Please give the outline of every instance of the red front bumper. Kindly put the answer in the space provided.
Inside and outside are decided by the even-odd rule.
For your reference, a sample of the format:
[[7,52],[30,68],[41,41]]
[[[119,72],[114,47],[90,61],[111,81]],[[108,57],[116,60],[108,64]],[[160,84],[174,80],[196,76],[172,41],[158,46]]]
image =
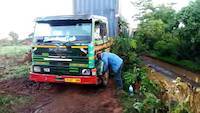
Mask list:
[[99,84],[99,78],[96,76],[75,76],[61,75],[63,76],[53,75],[45,74],[33,73],[31,72],[29,76],[29,79],[36,82],[45,82],[58,83],[62,83],[66,82],[65,79],[67,78],[71,78],[78,79],[81,81],[75,83],[78,84],[95,84],[95,85]]

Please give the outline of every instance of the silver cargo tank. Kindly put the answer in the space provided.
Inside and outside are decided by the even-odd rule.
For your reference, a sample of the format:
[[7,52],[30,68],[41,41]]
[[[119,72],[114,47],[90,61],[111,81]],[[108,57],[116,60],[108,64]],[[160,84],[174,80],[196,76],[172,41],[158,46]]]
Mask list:
[[98,15],[107,17],[109,24],[109,36],[116,36],[117,34],[117,30],[118,16],[116,15],[119,15],[119,0],[73,0],[74,10],[74,14],[77,15],[89,14],[92,15]]

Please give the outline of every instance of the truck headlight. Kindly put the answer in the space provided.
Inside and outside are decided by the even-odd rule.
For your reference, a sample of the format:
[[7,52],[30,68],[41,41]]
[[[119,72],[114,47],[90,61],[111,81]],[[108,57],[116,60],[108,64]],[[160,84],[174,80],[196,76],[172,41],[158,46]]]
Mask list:
[[82,71],[82,75],[90,75],[90,69],[83,69]]
[[43,71],[46,72],[50,72],[50,68],[44,68]]
[[41,72],[41,67],[37,66],[34,66],[33,69],[34,72]]

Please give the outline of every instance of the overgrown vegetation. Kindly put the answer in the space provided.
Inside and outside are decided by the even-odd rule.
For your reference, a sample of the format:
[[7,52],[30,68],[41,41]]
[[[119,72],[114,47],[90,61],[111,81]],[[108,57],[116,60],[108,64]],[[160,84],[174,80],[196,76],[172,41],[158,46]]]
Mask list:
[[166,112],[165,106],[162,101],[158,98],[159,93],[160,95],[161,90],[157,84],[147,78],[147,74],[146,69],[142,67],[139,59],[135,51],[136,49],[136,42],[137,41],[132,38],[117,37],[115,41],[113,46],[112,47],[112,51],[122,57],[124,60],[123,74],[124,88],[128,93],[128,89],[130,85],[132,85],[134,89],[134,95],[132,96],[128,95],[124,95],[121,99],[124,108],[124,112],[127,113],[153,113],[157,111],[158,112]]
[[200,14],[199,9],[200,5],[200,1],[198,0],[191,2],[188,6],[177,12],[170,6],[166,6],[162,5],[157,7],[153,6],[151,0],[139,0],[137,6],[141,8],[142,14],[137,18],[141,21],[135,34],[135,38],[138,40],[138,45],[137,52],[140,53],[154,54],[154,58],[155,57],[162,59],[171,63],[179,65],[191,70],[200,72],[200,37],[200,18]]

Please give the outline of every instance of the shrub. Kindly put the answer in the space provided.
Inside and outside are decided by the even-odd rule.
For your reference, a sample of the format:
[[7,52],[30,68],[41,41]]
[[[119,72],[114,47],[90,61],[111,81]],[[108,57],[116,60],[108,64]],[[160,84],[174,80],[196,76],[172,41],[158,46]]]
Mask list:
[[[113,42],[115,42],[113,46],[112,47],[112,52],[116,53],[117,54],[121,57],[122,57],[124,61],[124,65],[123,69],[122,76],[124,83],[124,88],[127,92],[129,87],[130,86],[139,81],[140,82],[137,91],[139,90],[141,92],[133,94],[133,97],[126,95],[124,95],[121,99],[122,103],[124,107],[124,112],[127,113],[149,113],[149,111],[153,113],[153,112],[157,111],[161,108],[163,107],[163,106],[160,101],[156,96],[160,93],[160,88],[152,81],[147,78],[147,73],[145,68],[141,68],[141,63],[135,51],[136,49],[136,41],[132,38],[125,38],[119,37]],[[141,87],[140,85],[141,82]]]
[[128,90],[129,86],[134,84],[139,76],[139,78],[142,78],[144,76],[146,76],[146,72],[143,68],[133,67],[131,70],[131,68],[123,73],[123,77],[122,75],[124,82],[124,86],[125,90]]
[[157,41],[154,45],[155,52],[156,50],[157,52],[158,53],[163,56],[167,56],[171,55],[169,56],[175,56],[175,58],[178,54],[177,51],[178,53],[177,49],[179,46],[180,42],[178,38],[177,37],[173,37],[172,34],[168,33],[167,34],[163,34],[163,39],[159,41]]
[[115,53],[121,57],[124,61],[124,69],[128,69],[132,67],[134,67],[134,65],[138,65],[140,61],[138,57],[137,56],[136,52],[135,52],[137,44],[136,45],[136,40],[132,38],[124,37],[118,37],[114,40],[114,44],[112,45],[112,49],[111,49],[113,53]]

